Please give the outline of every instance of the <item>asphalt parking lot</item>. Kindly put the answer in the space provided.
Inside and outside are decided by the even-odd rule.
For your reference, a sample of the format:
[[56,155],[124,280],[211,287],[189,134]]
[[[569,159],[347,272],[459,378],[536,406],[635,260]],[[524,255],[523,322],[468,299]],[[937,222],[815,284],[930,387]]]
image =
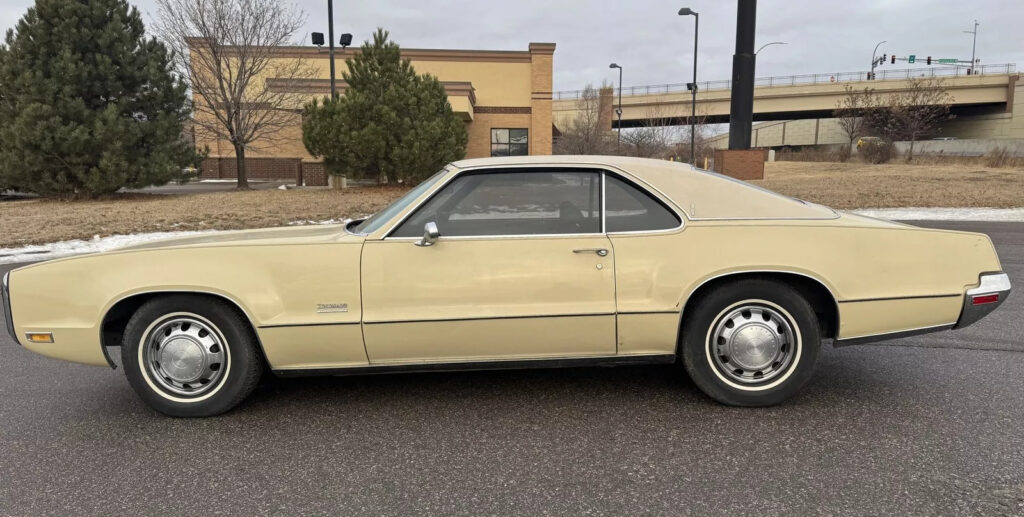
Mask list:
[[[60,362],[32,354],[12,343],[4,330],[0,340],[0,514],[383,514],[633,514],[1022,515],[1024,504],[1024,294],[1017,292],[994,314],[971,328],[879,344],[825,350],[816,377],[796,399],[768,410],[720,407],[702,395],[678,367],[637,367],[399,375],[266,381],[246,403],[222,417],[196,420],[166,419],[136,400],[121,372]],[[1018,291],[1024,287],[1024,223],[946,223],[920,224],[990,233]]]

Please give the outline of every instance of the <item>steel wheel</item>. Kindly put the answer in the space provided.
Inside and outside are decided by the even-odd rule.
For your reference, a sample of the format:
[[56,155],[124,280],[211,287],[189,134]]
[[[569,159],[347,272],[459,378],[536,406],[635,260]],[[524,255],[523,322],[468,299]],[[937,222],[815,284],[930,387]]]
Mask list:
[[780,375],[791,366],[797,346],[792,322],[780,312],[770,307],[754,303],[743,303],[727,312],[715,322],[708,344],[708,352],[716,368],[731,381],[748,385],[764,383]]
[[216,328],[207,321],[191,315],[175,315],[156,325],[143,341],[142,361],[149,377],[162,389],[172,394],[189,398],[202,396],[218,386],[227,368],[229,350],[224,339]]

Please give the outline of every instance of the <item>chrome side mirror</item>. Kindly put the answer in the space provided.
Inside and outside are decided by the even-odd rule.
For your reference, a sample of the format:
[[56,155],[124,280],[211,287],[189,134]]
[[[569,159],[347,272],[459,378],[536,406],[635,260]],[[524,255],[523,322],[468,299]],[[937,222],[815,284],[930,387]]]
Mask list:
[[432,246],[440,236],[439,230],[435,222],[427,222],[424,226],[424,233],[422,239],[414,244],[421,247]]

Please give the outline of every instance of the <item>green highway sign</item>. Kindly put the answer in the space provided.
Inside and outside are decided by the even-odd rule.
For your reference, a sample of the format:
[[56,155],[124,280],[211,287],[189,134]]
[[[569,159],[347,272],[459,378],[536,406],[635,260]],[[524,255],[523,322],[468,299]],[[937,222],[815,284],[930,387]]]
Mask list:
[[953,58],[941,58],[937,61],[941,64],[953,64],[957,63],[957,59]]
[[915,63],[916,55],[909,55],[908,59],[908,63],[912,64]]

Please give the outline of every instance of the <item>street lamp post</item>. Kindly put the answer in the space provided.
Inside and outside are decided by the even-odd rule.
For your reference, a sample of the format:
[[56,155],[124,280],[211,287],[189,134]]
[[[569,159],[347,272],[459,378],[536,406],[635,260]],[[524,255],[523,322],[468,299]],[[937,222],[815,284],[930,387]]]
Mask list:
[[[329,36],[329,52],[330,82],[331,98],[336,97],[336,79],[334,53],[334,38],[333,15],[333,0],[328,0]],[[320,48],[324,42],[324,37],[323,33],[317,32],[311,32],[312,43]],[[342,48],[343,54],[346,47],[350,45],[352,40],[352,35],[348,33],[342,34],[339,42]],[[317,50],[322,52],[322,49]]]
[[336,95],[336,87],[334,53],[334,36],[333,13],[333,0],[328,0],[328,22],[329,50],[330,72],[330,82],[331,96],[333,99]]
[[759,48],[757,50],[754,54],[756,55],[762,50],[766,47],[773,45],[784,45],[788,43],[779,41],[777,42],[771,42],[763,45]]
[[881,41],[876,44],[876,46],[873,51],[869,80],[874,80],[875,75],[874,71],[878,62],[877,63],[876,55],[878,47],[882,44],[887,43],[887,41]]
[[979,24],[975,18],[974,23],[974,27],[972,31],[963,31],[964,33],[968,33],[973,35],[972,49],[972,55],[970,64],[970,68],[968,69],[968,73],[973,75],[975,67],[975,60],[977,29]]
[[622,86],[623,88],[622,80],[623,68],[619,65],[615,63],[610,63],[609,68],[613,69],[617,68],[619,71],[618,103],[616,111],[618,120],[617,135],[617,150],[621,150],[621,140],[622,118],[623,111],[622,110]]
[[693,79],[691,91],[691,115],[690,119],[691,137],[691,163],[695,168],[696,163],[695,148],[695,128],[696,106],[697,84],[697,62],[698,42],[699,20],[699,14],[691,9],[683,7],[678,11],[678,15],[683,16],[693,15],[695,19],[694,48]]

